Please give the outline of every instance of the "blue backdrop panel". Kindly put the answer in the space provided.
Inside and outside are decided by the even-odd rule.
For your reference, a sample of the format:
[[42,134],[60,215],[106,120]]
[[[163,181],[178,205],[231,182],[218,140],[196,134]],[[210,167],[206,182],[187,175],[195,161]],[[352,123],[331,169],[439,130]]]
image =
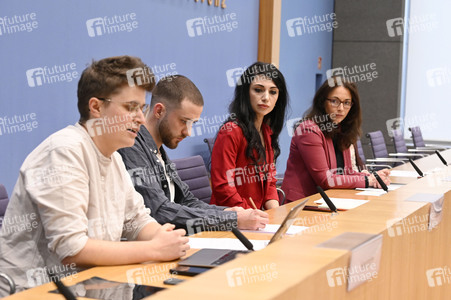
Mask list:
[[227,0],[225,9],[204,3],[192,0],[112,1],[15,1],[9,0],[0,2],[0,89],[0,182],[11,192],[17,178],[19,169],[26,156],[41,142],[52,133],[78,121],[76,89],[79,77],[86,65],[94,59],[126,54],[140,57],[155,70],[157,77],[178,73],[186,75],[198,86],[204,97],[205,105],[200,124],[195,127],[193,136],[183,141],[177,149],[170,152],[171,157],[182,157],[197,154],[207,155],[207,146],[201,141],[206,137],[214,136],[216,129],[225,117],[228,104],[233,96],[233,81],[236,75],[236,69],[249,65],[257,59],[258,21],[258,0]]
[[[281,154],[277,162],[277,173],[284,173],[288,157],[293,123],[302,117],[304,113],[310,106],[317,88],[326,78],[326,70],[331,69],[333,26],[341,26],[330,18],[334,10],[334,0],[309,1],[285,0],[282,3],[280,51],[280,69],[285,76],[291,99],[291,106],[284,131],[280,135]],[[321,57],[321,63],[317,60]]]

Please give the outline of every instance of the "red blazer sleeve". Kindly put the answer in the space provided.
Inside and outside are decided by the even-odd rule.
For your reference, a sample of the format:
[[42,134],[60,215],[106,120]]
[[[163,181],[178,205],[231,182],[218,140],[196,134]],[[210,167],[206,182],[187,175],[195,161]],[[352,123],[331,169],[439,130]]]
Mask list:
[[319,128],[314,129],[310,127],[306,130],[296,131],[294,139],[295,144],[301,154],[302,154],[305,165],[308,172],[313,179],[315,183],[324,189],[337,188],[348,188],[365,187],[365,177],[360,172],[352,175],[336,175],[336,162],[333,166],[331,154],[326,152],[326,140]]
[[215,200],[214,204],[231,207],[238,206],[245,208],[252,208],[248,201],[240,196],[235,186],[235,180],[236,172],[242,171],[242,168],[237,168],[236,164],[237,158],[240,154],[242,146],[245,141],[240,128],[233,128],[233,130],[226,130],[221,128],[219,131],[213,148],[211,160],[211,181],[213,189],[213,195]]

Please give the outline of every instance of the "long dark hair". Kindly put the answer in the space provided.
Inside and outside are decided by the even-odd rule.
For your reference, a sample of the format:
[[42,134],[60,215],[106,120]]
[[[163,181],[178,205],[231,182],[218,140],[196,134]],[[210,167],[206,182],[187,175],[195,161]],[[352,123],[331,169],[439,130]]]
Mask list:
[[342,77],[331,77],[322,84],[315,94],[312,105],[304,116],[304,120],[307,119],[314,121],[321,128],[331,128],[330,124],[325,124],[332,122],[325,109],[325,102],[330,92],[337,87],[342,86],[350,92],[353,103],[345,119],[337,126],[333,130],[323,131],[323,134],[327,137],[332,138],[337,140],[340,150],[344,150],[350,147],[351,144],[355,144],[357,140],[361,135],[361,127],[362,119],[361,114],[360,99],[357,87],[354,83],[345,81]]
[[[263,122],[268,125],[272,129],[271,143],[274,153],[274,161],[280,154],[280,150],[278,138],[281,131],[284,125],[284,121],[289,97],[284,78],[282,74],[274,65],[261,62],[256,62],[246,69],[239,79],[236,86],[233,100],[229,107],[229,111],[231,116],[228,120],[236,123],[242,130],[248,144],[246,151],[246,157],[252,160],[256,163],[266,159],[265,151],[261,141],[259,133],[255,127],[254,122],[256,115],[251,105],[249,92],[251,84],[255,77],[262,75],[272,80],[277,87],[279,91],[278,99],[274,108],[271,112],[264,117]],[[253,154],[253,148],[257,151],[257,158]]]

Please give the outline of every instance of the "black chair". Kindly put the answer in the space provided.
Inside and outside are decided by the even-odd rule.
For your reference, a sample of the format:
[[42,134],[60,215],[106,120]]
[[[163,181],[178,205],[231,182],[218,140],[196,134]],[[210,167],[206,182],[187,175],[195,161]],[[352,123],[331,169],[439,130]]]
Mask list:
[[277,189],[279,200],[280,205],[283,205],[285,202],[286,196],[285,192],[280,188],[278,187],[275,189]]
[[411,131],[412,137],[411,135],[414,145],[415,149],[431,152],[433,152],[436,150],[440,150],[438,151],[444,150],[450,148],[445,146],[437,145],[426,145],[423,139],[421,130],[419,126],[414,126],[416,127],[411,127],[410,126],[409,131]]
[[[386,168],[392,168],[392,166],[387,164],[383,164],[385,160],[381,159],[366,159],[361,141],[359,138],[356,143],[357,147],[358,153],[362,161],[365,165],[368,170],[371,171],[375,171],[380,170]],[[378,161],[378,164],[374,163]]]
[[[395,130],[392,130],[393,141],[395,150],[398,153],[403,153],[410,152],[419,157],[423,157],[428,155],[424,153],[424,151],[416,149],[408,149],[404,139],[403,132],[399,129]],[[431,150],[432,152],[435,150]]]
[[[5,187],[1,184],[0,185],[0,220],[3,220],[9,200],[7,192]],[[0,229],[1,227],[3,222],[0,222]]]
[[211,198],[212,192],[208,175],[203,159],[199,154],[195,156],[172,160],[175,165],[177,169],[178,174],[183,181],[189,186],[190,190],[196,198],[204,202],[209,204]]
[[203,140],[207,145],[209,150],[210,156],[211,157],[212,152],[215,140],[214,136],[213,138],[206,138]]
[[10,290],[9,293],[10,295],[14,294],[16,290],[16,286],[14,281],[10,276],[5,273],[0,272],[0,280],[2,280],[6,282],[9,286]]
[[[399,153],[389,154],[386,145],[385,140],[381,131],[376,131],[372,132],[368,132],[366,136],[370,139],[370,143],[374,158],[377,159],[383,158],[386,163],[391,163],[397,165],[405,163],[408,159],[407,157],[411,157],[415,155],[411,153]],[[388,157],[393,156],[395,157]]]

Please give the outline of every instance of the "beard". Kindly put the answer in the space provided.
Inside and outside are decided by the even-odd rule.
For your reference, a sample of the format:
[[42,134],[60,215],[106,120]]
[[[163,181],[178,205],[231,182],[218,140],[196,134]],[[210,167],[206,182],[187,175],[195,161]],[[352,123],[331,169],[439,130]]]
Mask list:
[[[159,127],[159,131],[162,142],[165,146],[171,149],[173,149],[177,148],[179,142],[177,141],[176,140],[176,136],[173,135],[171,131],[170,125],[167,119],[167,117],[164,117],[160,122]],[[184,138],[184,136],[180,136],[180,138]]]

